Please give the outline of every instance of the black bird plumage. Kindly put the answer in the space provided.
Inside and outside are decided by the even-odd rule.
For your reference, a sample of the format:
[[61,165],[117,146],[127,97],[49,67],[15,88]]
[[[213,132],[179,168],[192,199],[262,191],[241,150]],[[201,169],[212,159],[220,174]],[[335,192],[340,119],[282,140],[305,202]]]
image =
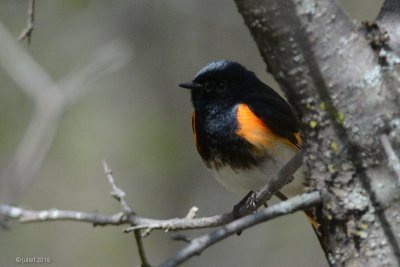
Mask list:
[[[241,128],[249,128],[253,125],[239,125],[244,121],[250,124],[251,120],[246,117],[240,121],[239,114],[239,109],[244,107],[250,110],[253,122],[258,119],[262,125],[254,124],[258,127],[265,126],[265,133],[259,133],[260,129],[253,129],[255,134],[265,135],[265,139],[273,139],[277,142],[282,142],[289,147],[294,147],[294,151],[300,147],[301,143],[299,136],[299,126],[296,117],[288,103],[270,87],[259,80],[254,73],[248,70],[239,63],[224,60],[212,61],[197,73],[192,82],[180,84],[180,86],[191,90],[191,99],[194,107],[193,126],[198,151],[205,163],[214,173],[225,167],[229,167],[235,172],[256,168],[262,169],[261,165],[268,161],[272,164],[279,161],[275,158],[273,149],[269,151],[267,143],[262,147],[258,146],[244,135],[239,134]],[[253,133],[249,132],[252,137]],[[246,188],[252,190],[254,188]]]

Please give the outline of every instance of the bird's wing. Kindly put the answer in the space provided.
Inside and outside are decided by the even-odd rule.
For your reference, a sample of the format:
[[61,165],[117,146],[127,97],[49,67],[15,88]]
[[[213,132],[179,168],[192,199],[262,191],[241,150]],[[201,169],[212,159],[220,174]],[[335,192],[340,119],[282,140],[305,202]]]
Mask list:
[[279,137],[289,141],[294,148],[299,149],[301,146],[302,141],[300,135],[300,128],[296,117],[293,111],[287,102],[275,92],[268,91],[267,93],[262,93],[248,94],[241,105],[244,105],[248,107],[249,111],[259,119],[259,123],[264,124],[266,128]]

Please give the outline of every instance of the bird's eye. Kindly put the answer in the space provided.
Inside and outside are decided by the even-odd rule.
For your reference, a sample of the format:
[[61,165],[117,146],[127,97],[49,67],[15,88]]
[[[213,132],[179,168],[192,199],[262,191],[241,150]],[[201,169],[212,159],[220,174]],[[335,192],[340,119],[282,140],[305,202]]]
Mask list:
[[208,93],[210,93],[212,90],[212,86],[210,82],[207,82],[203,83],[203,85],[204,89],[205,87],[205,92]]
[[224,92],[227,88],[227,83],[224,81],[220,82],[219,82],[216,87],[218,93],[220,93]]

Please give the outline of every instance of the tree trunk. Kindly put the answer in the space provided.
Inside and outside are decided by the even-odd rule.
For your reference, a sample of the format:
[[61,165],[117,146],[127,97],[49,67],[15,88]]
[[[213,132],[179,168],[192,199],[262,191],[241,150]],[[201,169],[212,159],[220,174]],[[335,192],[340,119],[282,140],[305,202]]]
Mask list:
[[[398,178],[393,170],[396,164],[391,169],[381,139],[389,136],[389,145],[400,151],[400,135],[399,98],[400,94],[399,55],[398,28],[400,28],[399,12],[392,11],[399,7],[397,0],[387,0],[376,23],[357,25],[344,13],[335,0],[235,0],[239,10],[251,32],[268,67],[302,120],[305,153],[304,162],[307,167],[309,180],[309,190],[320,190],[324,199],[323,207],[316,211],[325,251],[332,266],[400,266],[400,208]],[[391,156],[391,163],[396,160]],[[383,22],[390,21],[390,25]]]

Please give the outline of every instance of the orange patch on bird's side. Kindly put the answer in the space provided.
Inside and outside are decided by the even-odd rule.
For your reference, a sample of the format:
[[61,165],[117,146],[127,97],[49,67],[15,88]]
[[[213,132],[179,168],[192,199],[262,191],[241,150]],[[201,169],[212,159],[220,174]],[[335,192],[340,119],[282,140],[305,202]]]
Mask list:
[[[248,105],[244,104],[239,104],[237,112],[238,128],[236,133],[243,138],[252,144],[257,147],[264,147],[271,148],[277,144],[285,144],[294,150],[298,150],[298,147],[287,139],[279,136],[272,132],[270,128],[259,118],[252,112]],[[296,134],[296,138],[300,138],[300,136]]]
[[264,146],[268,147],[272,146],[276,138],[272,132],[250,109],[247,104],[239,104],[237,111],[237,115],[238,125],[237,134],[252,144],[256,146]]

